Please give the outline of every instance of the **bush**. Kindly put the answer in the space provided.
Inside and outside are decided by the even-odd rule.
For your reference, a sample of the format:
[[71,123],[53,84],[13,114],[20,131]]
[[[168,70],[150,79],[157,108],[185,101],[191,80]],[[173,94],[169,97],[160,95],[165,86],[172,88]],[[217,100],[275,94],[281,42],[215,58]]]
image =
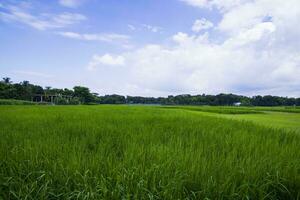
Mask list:
[[54,103],[58,105],[68,105],[69,103],[67,99],[62,97],[57,97],[56,99],[55,97]]
[[10,99],[0,99],[0,105],[36,105],[37,103],[29,101],[20,100]]
[[80,102],[79,98],[75,97],[71,99],[70,98],[69,104],[72,105],[77,105],[81,104],[81,100]]

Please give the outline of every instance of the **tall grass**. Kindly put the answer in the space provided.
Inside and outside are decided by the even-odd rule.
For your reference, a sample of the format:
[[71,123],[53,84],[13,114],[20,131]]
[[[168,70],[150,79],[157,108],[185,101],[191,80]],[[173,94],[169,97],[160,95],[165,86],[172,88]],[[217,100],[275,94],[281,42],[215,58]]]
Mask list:
[[250,123],[199,115],[181,110],[149,107],[119,106],[70,106],[66,107],[36,106],[1,106],[0,114],[0,199],[112,199],[222,199],[300,199],[300,135],[292,132],[285,132],[281,130],[270,129]]

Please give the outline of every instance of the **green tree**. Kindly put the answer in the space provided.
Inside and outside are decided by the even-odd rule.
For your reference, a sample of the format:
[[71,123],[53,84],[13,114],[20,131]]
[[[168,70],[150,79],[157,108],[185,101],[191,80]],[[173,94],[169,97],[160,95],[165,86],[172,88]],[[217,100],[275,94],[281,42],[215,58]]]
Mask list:
[[79,98],[81,102],[87,104],[85,103],[89,103],[93,101],[93,96],[90,92],[89,88],[80,86],[76,86],[73,88],[74,92],[74,96]]
[[55,98],[54,102],[56,103],[54,104],[61,105],[67,105],[68,103],[67,99],[64,98],[59,96],[60,97]]
[[3,80],[4,83],[7,84],[11,84],[12,83],[11,78],[7,77],[4,77]]

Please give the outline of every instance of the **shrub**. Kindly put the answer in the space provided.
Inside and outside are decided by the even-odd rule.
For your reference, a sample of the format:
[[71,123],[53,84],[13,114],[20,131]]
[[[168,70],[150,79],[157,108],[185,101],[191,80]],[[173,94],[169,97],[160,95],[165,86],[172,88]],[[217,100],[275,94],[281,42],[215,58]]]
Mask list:
[[36,105],[36,103],[34,102],[21,100],[9,99],[0,99],[0,105]]

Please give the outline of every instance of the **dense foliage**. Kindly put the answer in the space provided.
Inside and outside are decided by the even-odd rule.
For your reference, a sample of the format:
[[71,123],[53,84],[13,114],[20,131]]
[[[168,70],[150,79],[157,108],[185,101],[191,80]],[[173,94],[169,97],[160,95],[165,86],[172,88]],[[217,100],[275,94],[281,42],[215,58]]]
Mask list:
[[188,95],[190,94],[154,98],[156,97],[124,96],[115,94],[111,95],[100,96],[96,93],[91,93],[88,87],[76,86],[71,90],[66,88],[64,89],[59,89],[48,87],[44,88],[40,86],[29,83],[29,81],[24,81],[20,83],[12,83],[9,78],[4,78],[0,83],[0,99],[14,99],[31,101],[34,95],[59,95],[73,97],[68,101],[62,97],[55,100],[55,104],[89,104],[93,103],[102,104],[151,104],[174,105],[215,105],[213,106],[222,105],[220,106],[229,105],[233,105],[238,102],[245,106],[293,106],[295,105],[300,106],[300,98],[293,98],[273,96],[269,95],[265,96],[260,96],[248,97],[239,95],[231,94],[205,95],[206,94],[198,95]]
[[29,101],[20,100],[10,99],[0,99],[0,105],[36,105],[37,103]]

